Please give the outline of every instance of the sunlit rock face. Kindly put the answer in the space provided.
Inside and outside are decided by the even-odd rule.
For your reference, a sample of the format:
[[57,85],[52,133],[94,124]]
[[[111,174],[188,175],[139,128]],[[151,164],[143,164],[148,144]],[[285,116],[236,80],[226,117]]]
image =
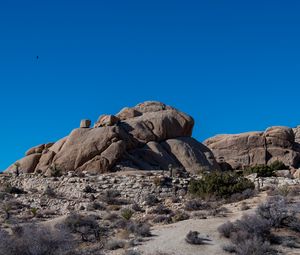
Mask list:
[[252,132],[230,135],[219,135],[208,139],[203,143],[210,148],[218,162],[227,164],[234,169],[241,169],[249,166],[269,164],[277,160],[281,161],[288,166],[294,167],[298,167],[300,163],[300,152],[298,144],[299,140],[299,133],[297,133],[297,129],[293,129],[286,127],[277,126],[268,128],[265,132]]
[[[193,118],[186,114],[174,108],[159,102],[148,101],[131,108],[125,108],[115,115],[101,115],[96,123],[90,128],[90,123],[87,119],[81,122],[80,128],[75,129],[66,137],[54,143],[37,146],[28,150],[25,157],[17,161],[19,171],[28,173],[37,172],[43,173],[47,175],[54,171],[66,172],[71,171],[84,171],[96,173],[101,173],[122,170],[151,170],[168,169],[172,164],[172,167],[180,167],[190,172],[196,173],[202,170],[210,171],[220,169],[211,151],[205,146],[191,137],[194,124]],[[11,172],[16,170],[16,165],[12,164],[6,171]]]

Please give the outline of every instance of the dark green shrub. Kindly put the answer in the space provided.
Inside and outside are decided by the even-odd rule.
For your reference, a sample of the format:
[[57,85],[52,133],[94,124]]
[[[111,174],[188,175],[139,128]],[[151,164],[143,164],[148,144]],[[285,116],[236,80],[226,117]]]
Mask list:
[[282,162],[277,160],[275,161],[269,165],[260,165],[249,167],[244,170],[244,174],[248,174],[257,173],[257,176],[260,177],[270,177],[275,175],[275,171],[288,169],[288,167]]
[[286,166],[283,162],[277,160],[275,161],[274,162],[270,164],[270,168],[274,170],[274,171],[281,170],[286,170],[290,168]]
[[270,166],[266,165],[259,165],[251,167],[245,169],[244,172],[245,175],[247,175],[255,173],[257,174],[257,177],[269,177],[274,176],[274,171]]
[[195,196],[205,198],[213,197],[220,198],[227,198],[236,193],[241,193],[247,189],[254,189],[255,187],[254,183],[247,179],[232,172],[211,172],[211,173],[204,175],[202,179],[198,180],[192,180],[189,185],[189,193]]
[[126,208],[122,210],[121,215],[125,220],[130,220],[134,213],[131,209],[127,208]]

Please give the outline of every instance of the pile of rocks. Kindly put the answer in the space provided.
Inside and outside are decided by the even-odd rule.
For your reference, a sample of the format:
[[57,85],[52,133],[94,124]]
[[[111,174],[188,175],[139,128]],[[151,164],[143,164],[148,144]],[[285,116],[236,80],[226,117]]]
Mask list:
[[[27,151],[25,157],[17,161],[19,171],[26,173],[43,173],[49,176],[53,170],[63,173],[70,171],[74,171],[78,172],[87,171],[93,173],[102,173],[120,170],[159,170],[168,169],[169,165],[176,167],[182,167],[191,173],[195,173],[200,170],[218,170],[219,166],[216,161],[211,151],[205,146],[191,137],[194,124],[193,118],[186,114],[174,108],[159,102],[145,102],[131,108],[125,108],[115,115],[102,115],[92,128],[90,120],[85,120],[81,121],[80,128],[73,130],[70,135],[56,142],[37,146]],[[14,163],[5,171],[10,172],[16,171],[16,165]]]
[[286,127],[271,127],[263,132],[253,132],[231,135],[219,135],[208,139],[203,143],[211,149],[218,162],[223,166],[235,169],[242,169],[249,166],[262,165],[270,164],[277,160],[282,162],[289,167],[299,168],[300,164],[299,128],[293,129]]
[[[192,177],[169,177],[167,172],[157,171],[148,172],[140,171],[138,172],[116,174],[90,175],[87,173],[83,176],[75,176],[72,171],[66,175],[59,177],[45,177],[35,174],[21,174],[17,177],[13,175],[9,174],[0,175],[0,186],[9,185],[24,190],[26,194],[16,196],[23,204],[40,209],[46,209],[54,211],[59,215],[63,215],[74,211],[85,210],[89,210],[90,198],[91,194],[94,199],[104,196],[109,190],[119,193],[121,198],[137,204],[144,205],[147,197],[153,195],[156,199],[161,200],[174,197],[183,198],[187,193],[188,185]],[[47,189],[53,190],[56,195],[47,199]]]

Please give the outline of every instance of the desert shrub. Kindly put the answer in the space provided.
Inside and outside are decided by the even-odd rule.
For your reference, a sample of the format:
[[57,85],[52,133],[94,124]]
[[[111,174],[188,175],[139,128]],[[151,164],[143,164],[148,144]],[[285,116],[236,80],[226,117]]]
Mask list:
[[6,202],[2,204],[2,208],[1,208],[5,216],[4,217],[5,220],[8,220],[10,218],[12,209],[13,208],[11,202]]
[[63,171],[56,166],[55,164],[54,164],[50,166],[50,176],[53,177],[58,177],[62,176]]
[[76,233],[81,235],[82,242],[83,241],[90,241],[94,239],[98,240],[100,238],[101,232],[104,232],[104,229],[101,229],[99,225],[94,216],[85,216],[77,214],[70,214],[64,221],[62,226],[68,228],[72,233]]
[[192,199],[194,200],[190,200],[185,203],[185,210],[189,211],[206,210],[211,208],[211,205],[208,203],[202,200],[198,199]]
[[148,194],[146,195],[145,195],[143,199],[145,204],[149,206],[153,206],[159,202],[156,196],[152,194]]
[[189,193],[192,195],[204,198],[212,197],[221,198],[227,198],[236,193],[241,193],[245,190],[250,189],[254,189],[255,187],[254,183],[244,177],[232,172],[221,172],[215,171],[204,175],[202,179],[198,180],[192,180],[189,185]]
[[161,204],[157,206],[151,211],[151,213],[156,214],[162,215],[165,214],[171,214],[172,212],[172,210]]
[[36,226],[38,225],[29,224],[21,227],[18,227],[18,231],[11,235],[4,231],[0,229],[0,255],[56,255],[58,254],[63,255],[70,254],[69,252],[74,246],[73,238],[70,233],[63,229],[59,229],[47,227],[42,225]]
[[257,177],[269,177],[274,176],[274,170],[267,165],[258,165],[250,167],[249,167],[244,170],[244,174],[247,175],[255,173],[257,174]]
[[104,202],[105,202],[110,205],[121,205],[128,204],[128,201],[120,198],[120,192],[116,190],[106,190],[104,194],[101,196],[101,200]]
[[226,222],[220,226],[219,226],[217,230],[218,230],[218,231],[221,235],[222,236],[227,237],[225,238],[229,238],[231,234],[234,230],[234,224],[232,222],[228,221]]
[[281,170],[286,170],[290,168],[287,166],[282,162],[278,160],[277,160],[275,161],[274,162],[270,164],[270,168],[274,171]]
[[136,204],[138,203],[133,203],[131,207],[132,210],[136,212],[140,212],[143,211],[143,210],[140,205]]
[[290,229],[299,233],[300,231],[300,219],[293,215],[290,215],[288,216],[284,219],[283,220],[281,224],[284,226],[289,228]]
[[[218,228],[219,233],[223,236],[230,239],[233,245],[234,246],[230,246],[230,250],[235,251],[238,255],[269,254],[270,248],[269,241],[271,237],[270,229],[271,231],[271,225],[269,221],[263,218],[259,215],[253,214],[255,215],[244,215],[241,219],[234,222],[227,222],[222,225]],[[261,246],[261,249],[258,248]]]
[[279,186],[277,189],[278,195],[286,197],[289,196],[290,192],[291,194],[291,188],[287,185],[281,185],[283,186]]
[[97,201],[93,202],[92,202],[90,206],[91,209],[97,210],[101,210],[102,211],[106,209],[106,207],[103,203],[95,202]]
[[272,227],[279,227],[282,223],[282,221],[286,218],[288,213],[287,209],[287,205],[286,201],[283,197],[279,196],[273,196],[275,197],[270,197],[266,202],[258,206],[256,213],[261,217],[269,221]]
[[151,234],[150,225],[146,223],[138,222],[130,222],[127,226],[127,228],[129,231],[137,236],[142,237],[147,237],[151,236]]
[[226,214],[230,211],[225,207],[220,207],[218,208],[212,208],[212,209],[208,211],[207,215],[210,216],[226,217],[227,216]]
[[38,212],[38,208],[34,207],[33,207],[31,208],[30,209],[31,214],[32,212],[33,217],[36,217]]
[[228,202],[233,203],[233,202],[237,202],[243,200],[253,197],[256,193],[257,192],[253,189],[247,189],[243,191],[244,192],[232,194],[228,200]]
[[91,187],[92,186],[89,185],[85,186],[85,188],[83,190],[84,193],[96,193],[96,190]]
[[281,161],[275,161],[269,165],[258,165],[246,168],[244,171],[244,174],[248,174],[257,173],[257,176],[260,177],[270,177],[275,175],[275,171],[280,170],[284,170],[289,168],[283,164]]
[[253,236],[262,237],[265,241],[268,237],[269,239],[271,226],[269,221],[268,220],[258,216],[259,215],[247,215],[247,214],[242,216],[241,220],[237,220],[234,225],[234,226],[237,231],[238,232],[242,232],[251,234]]
[[[285,198],[281,196],[274,196],[276,197],[271,197],[257,208],[255,214],[251,215],[244,215],[241,219],[234,222],[228,222],[220,226],[218,230],[222,236],[230,239],[237,255],[254,255],[273,254],[273,251],[270,246],[270,243],[279,244],[283,244],[282,237],[275,236],[273,231],[271,232],[272,228],[276,228],[283,227],[288,228],[294,231],[300,231],[300,219],[296,216],[295,211],[297,208],[290,207]],[[289,236],[289,240],[291,240]]]
[[155,223],[159,223],[168,224],[172,223],[172,217],[168,215],[156,215],[158,216],[154,217],[152,221]]
[[295,240],[291,239],[289,240],[284,240],[281,244],[286,247],[293,248],[300,248],[300,246],[298,242]]
[[271,254],[271,248],[269,243],[260,238],[256,236],[253,236],[253,237],[245,239],[242,241],[236,244],[235,251],[237,255],[262,255]]
[[126,220],[130,220],[133,215],[134,214],[132,210],[128,208],[126,208],[121,211],[121,216]]
[[206,241],[212,241],[206,238],[201,238],[199,235],[200,233],[196,231],[190,231],[186,236],[185,240],[186,240],[187,243],[195,245],[199,245],[206,244]]
[[172,218],[172,222],[177,222],[186,220],[190,218],[189,214],[188,214],[183,211],[177,211]]
[[125,246],[125,242],[122,240],[113,239],[111,240],[110,240],[106,243],[105,248],[109,250],[118,250],[116,249],[124,248]]

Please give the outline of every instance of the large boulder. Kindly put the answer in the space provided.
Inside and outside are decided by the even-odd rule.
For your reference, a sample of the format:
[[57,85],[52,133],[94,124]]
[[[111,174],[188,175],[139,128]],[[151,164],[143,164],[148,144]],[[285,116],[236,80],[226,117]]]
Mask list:
[[33,154],[26,156],[23,158],[19,160],[9,167],[6,171],[14,173],[16,170],[17,165],[18,165],[19,171],[25,173],[32,173],[35,171],[36,167],[39,162],[40,158],[41,158],[42,154],[38,153],[34,154]]
[[224,162],[229,164],[234,169],[241,169],[249,166],[269,164],[277,160],[281,161],[286,165],[295,167],[299,166],[300,160],[300,155],[295,142],[295,135],[292,129],[287,127],[283,127],[275,126],[277,127],[272,127],[263,132],[251,132],[233,135],[221,135],[210,138],[203,143],[210,148],[214,154],[218,162]]
[[205,171],[218,170],[220,169],[211,151],[207,147],[190,137],[177,137],[179,138],[168,139],[160,143],[151,141],[147,143],[144,147],[131,150],[124,156],[122,161],[118,164],[117,168],[124,167],[146,170],[161,169],[168,169],[170,165],[175,168],[182,167],[193,174],[197,174]]
[[[211,152],[208,148],[191,137],[194,123],[193,118],[188,115],[162,103],[150,101],[139,104],[132,108],[125,108],[116,115],[101,115],[97,122],[94,124],[94,128],[87,128],[90,124],[83,123],[80,128],[73,130],[70,135],[52,144],[38,146],[31,149],[27,152],[28,156],[20,161],[28,161],[30,156],[36,159],[24,172],[39,172],[48,173],[52,168],[62,172],[73,171],[84,171],[96,173],[100,173],[125,169],[129,166],[134,169],[142,169],[146,170],[161,169],[167,169],[171,165],[175,167],[182,167],[191,172],[196,173],[200,170],[213,170],[220,169]],[[13,166],[6,170],[12,172]]]

